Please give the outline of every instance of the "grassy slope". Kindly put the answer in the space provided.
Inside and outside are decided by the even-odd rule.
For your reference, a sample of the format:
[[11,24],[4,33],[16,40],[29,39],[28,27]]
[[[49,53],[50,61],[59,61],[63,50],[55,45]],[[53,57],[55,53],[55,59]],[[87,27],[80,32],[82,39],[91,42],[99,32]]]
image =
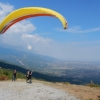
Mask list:
[[[5,77],[8,81],[10,79],[12,79],[13,74],[13,70],[9,69],[0,68],[0,80],[3,80],[4,79],[2,78],[3,76],[4,78],[5,76],[4,80],[5,80]],[[21,73],[22,72],[17,72],[17,78],[24,79],[25,79],[25,74]]]

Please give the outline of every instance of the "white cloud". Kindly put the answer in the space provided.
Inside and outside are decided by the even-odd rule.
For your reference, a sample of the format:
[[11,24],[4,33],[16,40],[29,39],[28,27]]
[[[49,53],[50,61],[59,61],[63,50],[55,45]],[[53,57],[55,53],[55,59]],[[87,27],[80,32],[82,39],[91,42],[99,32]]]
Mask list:
[[29,40],[30,42],[35,43],[46,44],[52,41],[52,40],[48,38],[44,38],[37,34],[32,34],[34,35],[30,34],[23,34],[22,37],[23,40]]
[[21,37],[24,44],[30,44],[32,48],[32,50],[38,53],[39,53],[42,52],[40,53],[44,52],[44,49],[47,49],[50,45],[51,44],[53,43],[53,40],[48,38],[44,38],[37,34],[23,34],[22,37]]
[[87,29],[86,30],[82,30],[80,26],[75,26],[73,27],[66,29],[68,30],[64,30],[57,28],[55,29],[62,32],[77,33],[89,33],[93,32],[100,31],[100,27]]
[[27,49],[30,50],[32,49],[32,46],[28,44]]
[[[33,24],[28,21],[23,21],[14,25],[10,28],[2,35],[0,37],[1,43],[12,46],[21,46],[22,44],[22,48],[25,44],[25,41],[21,38],[25,35],[27,34],[25,33],[30,33],[36,29]],[[26,41],[28,41],[27,39]]]
[[15,9],[14,8],[12,5],[8,4],[6,4],[0,3],[0,23],[4,17]]

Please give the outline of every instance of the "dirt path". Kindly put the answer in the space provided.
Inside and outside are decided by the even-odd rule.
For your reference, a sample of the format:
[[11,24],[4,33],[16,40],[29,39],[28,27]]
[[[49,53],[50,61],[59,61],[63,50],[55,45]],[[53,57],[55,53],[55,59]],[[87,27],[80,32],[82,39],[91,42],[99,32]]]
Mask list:
[[37,81],[33,81],[33,83],[29,84],[31,83],[27,83],[24,81],[18,81],[14,82],[10,81],[4,81],[0,82],[0,100],[78,100],[78,99],[64,91],[58,88],[51,87],[53,86],[49,84],[50,85],[46,85],[45,83]]
[[83,100],[100,100],[100,87],[91,87],[80,85],[64,84],[62,83],[50,83],[52,84],[48,83],[44,83],[47,84],[53,87],[54,85],[54,87],[65,91],[80,99]]
[[28,100],[26,99],[31,100],[80,100],[78,99],[83,100],[100,100],[100,88],[96,87],[98,88],[93,88],[86,86],[79,85],[75,85],[59,83],[55,83],[43,81],[33,80],[33,83],[32,84],[24,82],[26,81],[24,80],[17,80],[16,82],[8,81],[1,81],[0,84],[0,100]]

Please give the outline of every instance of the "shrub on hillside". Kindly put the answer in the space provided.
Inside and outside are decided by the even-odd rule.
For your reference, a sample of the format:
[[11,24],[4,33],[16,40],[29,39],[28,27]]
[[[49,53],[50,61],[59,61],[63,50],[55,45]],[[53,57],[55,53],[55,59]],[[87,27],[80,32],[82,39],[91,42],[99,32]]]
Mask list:
[[0,76],[0,78],[1,82],[3,80],[8,80],[8,77],[4,75]]
[[68,82],[63,82],[63,84],[71,84]]
[[95,87],[100,87],[99,85],[94,83],[89,83],[91,84],[87,84],[86,86]]

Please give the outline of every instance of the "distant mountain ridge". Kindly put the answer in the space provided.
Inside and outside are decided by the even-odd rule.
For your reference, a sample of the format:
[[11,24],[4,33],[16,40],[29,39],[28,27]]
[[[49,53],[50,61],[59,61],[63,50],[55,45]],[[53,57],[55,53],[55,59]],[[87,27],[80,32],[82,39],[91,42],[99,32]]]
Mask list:
[[14,49],[0,47],[0,60],[3,60],[7,62],[7,61],[12,63],[13,64],[19,65],[20,66],[24,66],[22,67],[33,69],[31,68],[39,69],[49,67],[51,67],[47,64],[50,63],[58,60],[52,57],[41,55],[33,53],[31,53],[27,52]]
[[[67,81],[62,77],[52,76],[44,74],[34,71],[33,76],[33,77],[37,79],[44,80],[52,82],[60,82]],[[16,68],[16,70],[25,74],[27,73],[27,69],[20,67],[21,66],[11,64],[11,63],[0,61],[0,67],[2,68],[15,70]],[[71,83],[73,83],[72,78],[65,78]]]
[[[54,57],[45,56],[33,53],[23,51],[7,48],[0,47],[0,60],[1,64],[0,66],[2,66],[6,68],[10,68],[11,66],[11,69],[15,69],[14,65],[15,66],[17,66],[17,70],[22,71],[24,68],[24,73],[26,73],[26,70],[29,69],[34,69],[37,73],[35,77],[50,81],[66,82],[66,81],[71,83],[78,84],[84,84],[89,83],[92,79],[95,83],[100,84],[100,63],[96,63],[80,62],[73,62],[63,61],[53,58]],[[18,67],[19,65],[20,67],[20,68]],[[10,67],[7,67],[8,66]],[[35,73],[34,74],[35,76]]]

